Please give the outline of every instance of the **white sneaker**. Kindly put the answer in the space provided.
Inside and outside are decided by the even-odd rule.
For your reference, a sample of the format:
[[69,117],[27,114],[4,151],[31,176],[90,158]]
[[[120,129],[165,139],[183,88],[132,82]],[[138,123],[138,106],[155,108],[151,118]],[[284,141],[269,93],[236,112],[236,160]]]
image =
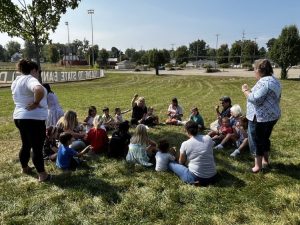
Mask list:
[[232,157],[237,157],[240,153],[239,149],[235,149],[230,155]]
[[214,147],[215,150],[220,150],[224,148],[222,144],[220,144]]

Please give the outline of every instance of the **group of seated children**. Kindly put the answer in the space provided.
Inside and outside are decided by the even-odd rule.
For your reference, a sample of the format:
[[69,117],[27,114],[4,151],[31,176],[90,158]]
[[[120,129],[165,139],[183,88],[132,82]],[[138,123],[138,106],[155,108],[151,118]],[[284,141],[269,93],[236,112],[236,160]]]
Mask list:
[[[74,156],[74,152],[70,153],[69,149],[63,149],[64,153],[64,157],[58,157],[62,148],[63,142],[61,142],[61,136],[64,135],[71,136],[70,141],[68,138],[68,146],[73,151],[80,152],[76,157],[83,155],[85,153],[92,155],[109,152],[109,156],[117,158],[119,157],[123,157],[127,154],[129,141],[131,137],[129,133],[129,122],[127,121],[120,122],[113,133],[110,142],[107,133],[107,127],[104,126],[104,116],[108,117],[106,112],[103,116],[98,115],[95,106],[89,107],[88,116],[85,120],[85,125],[88,129],[83,129],[83,126],[78,123],[77,116],[74,111],[67,111],[64,115],[58,122],[56,126],[51,126],[46,129],[46,139],[44,145],[44,159],[56,160],[56,163],[59,168],[66,169],[64,165],[70,165],[69,163],[65,164],[65,162],[61,163],[61,159],[65,161],[69,156],[69,160],[73,160]],[[90,121],[94,121],[91,126]],[[71,166],[75,166],[73,162]],[[79,162],[79,159],[74,161]]]
[[233,105],[230,109],[230,117],[225,116],[220,118],[222,123],[218,126],[216,131],[211,131],[207,134],[214,140],[215,144],[214,150],[219,150],[223,149],[227,145],[232,145],[237,148],[230,154],[231,157],[235,157],[239,155],[242,151],[248,147],[248,135],[247,133],[248,121],[246,117],[242,115],[242,111],[240,105]]
[[[126,113],[131,110],[122,111],[119,107],[115,109],[115,115],[113,118],[109,113],[109,108],[105,107],[102,116],[97,115],[97,110],[95,106],[90,106],[88,110],[88,115],[83,123],[84,127],[79,125],[76,113],[68,110],[58,122],[56,126],[51,126],[47,128],[45,145],[44,146],[44,157],[53,161],[56,160],[56,164],[59,168],[66,169],[74,169],[80,160],[76,159],[86,153],[92,155],[107,152],[109,157],[120,158],[126,158],[126,161],[140,164],[146,166],[152,166],[154,161],[156,161],[155,170],[160,171],[167,170],[168,163],[175,160],[175,155],[176,149],[173,148],[169,149],[169,143],[164,139],[159,141],[158,145],[148,137],[146,120],[149,124],[158,124],[158,117],[154,115],[152,106],[148,108],[146,113],[141,120],[144,120],[142,125],[137,120],[137,126],[132,137],[129,132],[129,122],[123,119],[122,114]],[[230,156],[235,157],[241,153],[248,145],[247,132],[247,119],[243,116],[239,105],[232,106],[230,101],[230,118],[224,110],[221,113],[217,107],[218,121],[217,129],[209,132],[208,134],[215,143],[215,150],[223,149],[226,145],[234,143],[236,147]],[[178,104],[177,98],[173,98],[168,110],[168,119],[166,123],[172,125],[184,125],[188,121],[182,121],[183,113],[182,109]],[[197,107],[192,107],[189,121],[195,121],[198,125],[199,129],[204,129],[204,121]],[[142,96],[137,100],[142,102],[135,103],[134,107],[145,107],[145,102]],[[108,129],[113,131],[110,141],[107,133]],[[229,99],[219,99],[225,101]],[[138,98],[136,94],[134,98]]]

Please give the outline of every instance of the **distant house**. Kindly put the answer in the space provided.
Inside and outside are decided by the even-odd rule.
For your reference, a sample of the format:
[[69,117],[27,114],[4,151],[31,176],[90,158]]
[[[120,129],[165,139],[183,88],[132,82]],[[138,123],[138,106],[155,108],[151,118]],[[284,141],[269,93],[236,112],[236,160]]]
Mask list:
[[11,62],[15,62],[19,61],[22,57],[22,54],[17,52],[15,53],[11,56]]
[[84,60],[80,59],[77,55],[66,55],[64,56],[63,57],[63,58],[61,62],[62,65],[86,65],[88,64],[86,60]]
[[115,69],[118,70],[134,69],[135,68],[135,64],[130,62],[129,60],[126,60],[122,61],[116,64]]
[[189,61],[186,66],[188,68],[193,68],[204,67],[210,65],[208,66],[214,67],[215,65],[215,61],[211,60],[201,60],[201,59],[197,61]]
[[114,69],[118,62],[118,58],[108,58],[107,63],[108,67],[112,69]]

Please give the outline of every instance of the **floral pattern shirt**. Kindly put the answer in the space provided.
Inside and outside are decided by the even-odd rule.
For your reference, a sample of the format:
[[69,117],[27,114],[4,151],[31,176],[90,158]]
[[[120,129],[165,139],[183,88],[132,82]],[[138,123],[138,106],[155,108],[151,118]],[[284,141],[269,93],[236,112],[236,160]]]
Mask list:
[[257,122],[266,122],[273,121],[279,119],[281,112],[279,104],[281,96],[281,85],[279,81],[273,76],[265,76],[260,79],[251,90],[251,92],[247,98],[247,112],[246,116],[248,120],[253,121],[256,115]]

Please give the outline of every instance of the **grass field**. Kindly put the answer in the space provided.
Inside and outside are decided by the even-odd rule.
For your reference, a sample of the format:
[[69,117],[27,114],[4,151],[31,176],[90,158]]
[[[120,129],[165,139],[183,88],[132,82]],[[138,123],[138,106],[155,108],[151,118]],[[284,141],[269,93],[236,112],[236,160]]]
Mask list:
[[[69,176],[60,173],[53,163],[46,162],[46,169],[56,177],[49,183],[39,184],[36,177],[21,175],[18,159],[18,152],[20,145],[20,138],[12,120],[13,104],[9,87],[0,89],[0,144],[1,148],[0,167],[0,224],[7,224],[300,224],[300,136],[299,132],[300,122],[300,113],[299,106],[300,86],[298,81],[282,81],[283,90],[281,103],[282,117],[275,127],[272,136],[271,162],[272,168],[268,174],[252,174],[247,172],[254,162],[247,152],[237,159],[230,158],[231,149],[216,152],[215,156],[220,179],[216,185],[204,188],[184,184],[174,175],[167,172],[161,173],[139,166],[129,166],[123,161],[112,160],[102,157],[88,162],[88,168],[81,168]],[[147,105],[154,107],[162,122],[165,118],[166,111],[172,97],[176,96],[187,117],[189,109],[194,105],[198,106],[207,126],[215,119],[214,107],[221,95],[231,95],[233,103],[240,104],[244,110],[246,103],[240,86],[247,82],[251,87],[255,82],[254,78],[183,76],[167,76],[116,74],[107,74],[107,77],[98,80],[75,83],[56,84],[52,87],[65,111],[71,108],[77,112],[81,121],[85,118],[88,106],[95,105],[100,113],[103,106],[108,106],[112,111],[116,106],[124,110],[130,108],[131,97],[136,93],[145,96]],[[159,126],[149,130],[150,137],[155,140],[164,137],[179,148],[182,141],[187,140],[182,127],[172,126]],[[127,113],[124,118],[130,118]]]

